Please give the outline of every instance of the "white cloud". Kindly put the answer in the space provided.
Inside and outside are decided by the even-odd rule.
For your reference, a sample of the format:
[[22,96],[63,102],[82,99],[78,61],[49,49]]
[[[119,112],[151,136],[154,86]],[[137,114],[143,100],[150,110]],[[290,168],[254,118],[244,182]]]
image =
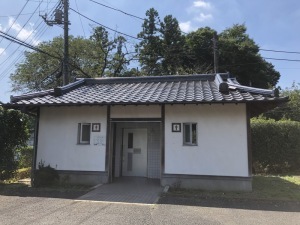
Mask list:
[[197,0],[199,1],[194,1],[193,4],[194,7],[198,8],[209,9],[211,8],[211,4],[208,2],[203,1],[205,0]]
[[33,23],[29,23],[29,27],[26,28],[26,27],[23,28],[14,18],[10,17],[9,16],[8,26],[11,27],[12,30],[16,32],[17,35],[16,38],[21,40],[24,41],[29,42],[31,41],[33,45],[37,45],[39,42],[40,41],[34,38],[35,31],[33,27],[34,25]]
[[4,48],[0,48],[0,55],[6,55],[6,53]]
[[179,25],[180,29],[184,32],[189,32],[195,30],[195,28],[191,25],[191,21],[186,21],[188,22],[183,22],[179,23]]
[[208,20],[213,19],[213,18],[212,14],[207,14],[201,13],[193,19],[197,20],[195,21],[202,22]]
[[199,23],[204,23],[206,22],[214,19],[213,15],[215,11],[215,8],[213,4],[208,0],[194,0],[192,4],[190,4],[186,11],[188,14],[189,18],[186,19],[187,22],[181,22],[180,25],[181,30],[185,32],[189,32],[195,30],[198,26],[199,28]]

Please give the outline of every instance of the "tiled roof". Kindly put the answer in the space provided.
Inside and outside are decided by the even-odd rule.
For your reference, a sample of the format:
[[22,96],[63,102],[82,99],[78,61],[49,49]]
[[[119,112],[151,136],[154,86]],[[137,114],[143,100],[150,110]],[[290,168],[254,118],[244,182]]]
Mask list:
[[259,89],[240,85],[234,78],[229,78],[228,74],[213,74],[209,75],[196,75],[174,76],[141,77],[125,78],[80,79],[75,82],[63,87],[57,88],[51,90],[17,96],[12,96],[10,105],[38,106],[47,105],[73,105],[96,104],[156,104],[197,103],[215,103],[220,102],[224,103],[237,102],[276,101],[284,100],[285,99],[277,96],[276,91],[263,89]]

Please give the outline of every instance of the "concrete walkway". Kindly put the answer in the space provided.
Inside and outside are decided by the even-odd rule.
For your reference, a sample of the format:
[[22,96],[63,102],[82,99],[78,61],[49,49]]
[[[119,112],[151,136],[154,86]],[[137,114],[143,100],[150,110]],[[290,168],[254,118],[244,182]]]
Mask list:
[[159,180],[149,179],[145,178],[129,177],[124,177],[115,179],[113,183],[107,184],[102,185],[82,196],[77,199],[77,201],[91,201],[110,202],[127,203],[148,204],[152,204],[157,202],[162,191],[163,191],[163,187],[160,186]]

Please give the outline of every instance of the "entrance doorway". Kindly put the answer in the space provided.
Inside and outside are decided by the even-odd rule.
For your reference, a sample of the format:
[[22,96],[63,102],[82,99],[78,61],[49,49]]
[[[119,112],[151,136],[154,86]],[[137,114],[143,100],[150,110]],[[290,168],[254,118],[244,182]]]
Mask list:
[[115,178],[126,177],[141,177],[155,179],[160,179],[161,173],[161,125],[159,121],[144,122],[144,121],[116,121],[112,123],[111,146],[110,169],[111,179],[112,177],[111,183]]
[[147,177],[147,129],[135,128],[137,129],[124,129],[123,136],[123,162],[122,175],[125,176],[132,176]]

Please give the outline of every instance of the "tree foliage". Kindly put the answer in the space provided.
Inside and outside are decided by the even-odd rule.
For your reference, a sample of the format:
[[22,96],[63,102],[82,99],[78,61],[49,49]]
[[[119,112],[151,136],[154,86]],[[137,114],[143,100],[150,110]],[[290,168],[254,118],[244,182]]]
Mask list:
[[282,91],[282,95],[284,96],[288,96],[289,98],[289,102],[285,103],[270,111],[265,113],[264,116],[268,118],[271,118],[277,120],[283,119],[287,119],[300,122],[300,91],[299,84],[293,83],[291,87],[286,89]]
[[[76,77],[93,77],[114,76],[118,76],[124,72],[133,56],[127,48],[127,41],[123,36],[118,36],[111,38],[106,30],[101,27],[96,27],[88,40],[82,37],[69,36],[69,59],[70,79],[71,83]],[[51,88],[62,85],[62,60],[57,59],[45,54],[38,52],[26,52],[24,62],[17,65],[17,69],[10,77],[12,81],[12,88],[14,92],[19,91],[23,92],[34,91],[38,91]],[[63,37],[55,37],[53,40],[40,43],[37,47],[42,50],[61,59],[63,58]]]
[[28,122],[28,117],[18,111],[14,110],[7,110],[0,107],[0,180],[4,180],[12,177],[14,172],[17,167],[17,163],[15,160],[15,153],[16,149],[26,145],[26,142],[29,137]]
[[186,59],[184,63],[186,68],[189,68],[189,72],[192,73],[212,73],[214,65],[213,64],[214,60],[213,51],[213,37],[215,32],[216,34],[216,31],[208,27],[204,27],[190,33],[186,35],[186,44],[187,46],[186,51],[188,51]]
[[143,72],[147,75],[161,75],[161,65],[162,45],[162,41],[160,37],[160,31],[159,27],[160,19],[157,11],[153,7],[146,12],[147,18],[142,25],[142,30],[137,36],[142,39],[140,43],[135,47],[137,47],[137,51],[139,55],[139,61],[142,67]]
[[168,14],[160,24],[160,29],[156,26],[160,22],[158,12],[152,8],[146,12],[147,18],[142,26],[143,31],[137,36],[143,40],[138,44],[139,57],[143,72],[147,75],[191,74],[204,73],[213,73],[214,63],[213,39],[214,35],[218,35],[218,45],[217,52],[219,56],[219,72],[228,72],[237,78],[240,83],[244,85],[266,88],[274,87],[277,83],[280,77],[279,72],[275,70],[273,65],[263,59],[259,53],[259,47],[252,38],[249,37],[246,26],[242,24],[237,24],[219,33],[211,28],[207,27],[202,28],[184,35],[181,32],[177,20]]
[[184,46],[185,48],[185,37],[183,36],[179,27],[179,24],[176,18],[172,17],[172,15],[167,15],[161,23],[161,27],[160,30],[162,38],[161,42],[162,42],[161,50],[162,60],[161,65],[162,63],[161,73],[168,75],[173,75],[177,73],[182,69],[185,53]]
[[[135,44],[135,50],[123,36],[117,36],[111,37],[106,29],[102,27],[95,27],[91,35],[88,39],[70,36],[70,60],[71,82],[76,77],[130,76],[149,75],[165,75],[188,74],[213,73],[214,63],[213,38],[215,34],[218,38],[218,65],[220,73],[228,72],[238,80],[241,84],[263,88],[275,87],[280,77],[279,72],[275,70],[273,65],[263,59],[259,53],[259,47],[252,38],[248,35],[246,26],[242,24],[236,24],[218,33],[217,31],[209,27],[203,27],[184,35],[181,31],[177,19],[171,15],[167,15],[161,20],[157,10],[150,8],[146,13],[146,17],[137,36],[141,40]],[[62,65],[61,61],[38,52],[27,52],[25,61],[17,66],[16,71],[11,75],[13,91],[38,91],[62,85],[61,69]],[[63,58],[63,37],[57,37],[50,41],[39,43],[39,48],[60,58]],[[130,64],[132,60],[138,60],[139,64]]]
[[247,28],[243,25],[234,25],[233,27],[226,29],[219,34],[219,58],[220,72],[224,72],[228,71],[236,77],[240,83],[245,85],[259,87],[264,88],[268,88],[276,85],[280,77],[279,72],[275,71],[274,66],[266,61],[260,56],[259,52],[259,48],[257,44],[249,36],[246,32]]

